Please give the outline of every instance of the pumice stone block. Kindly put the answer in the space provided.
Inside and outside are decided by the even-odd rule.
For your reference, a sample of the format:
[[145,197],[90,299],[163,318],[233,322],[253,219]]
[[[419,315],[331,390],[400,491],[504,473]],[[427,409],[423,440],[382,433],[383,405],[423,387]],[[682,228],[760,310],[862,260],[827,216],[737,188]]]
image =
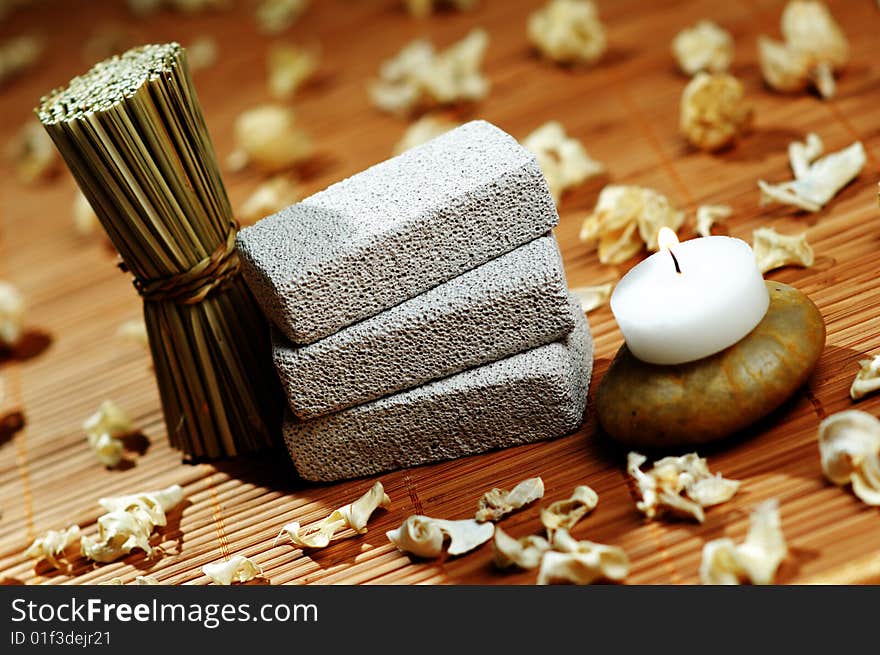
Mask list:
[[358,321],[369,318],[543,235],[558,223],[556,208],[535,157],[512,137],[486,121],[473,121],[338,183],[239,232],[236,243],[246,281],[267,317],[295,344],[312,343]]
[[275,365],[294,415],[304,419],[334,412],[560,339],[572,331],[574,324],[561,257],[554,237],[550,236],[537,239],[377,315],[343,329],[312,344],[296,347],[274,330],[273,347]]
[[566,338],[428,384],[308,421],[301,421],[288,414],[284,428],[285,442],[299,475],[308,480],[329,481],[375,474],[384,471],[445,460],[564,435],[577,429],[582,421],[593,364],[593,344],[586,318],[578,302],[572,298],[570,309],[576,326]]

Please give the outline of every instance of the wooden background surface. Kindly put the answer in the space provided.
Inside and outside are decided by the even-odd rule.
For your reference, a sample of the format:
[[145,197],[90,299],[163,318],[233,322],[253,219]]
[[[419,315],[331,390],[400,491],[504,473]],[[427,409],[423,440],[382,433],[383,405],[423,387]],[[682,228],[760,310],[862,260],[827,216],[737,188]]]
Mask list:
[[[309,193],[387,157],[407,123],[371,108],[364,86],[383,60],[415,36],[429,36],[443,47],[478,25],[491,37],[485,68],[493,86],[489,98],[458,115],[488,119],[519,138],[549,119],[560,120],[610,172],[563,198],[558,233],[571,286],[615,280],[631,266],[605,267],[576,239],[580,223],[608,181],[653,186],[687,211],[690,226],[699,203],[729,203],[735,210],[727,231],[750,241],[752,228],[768,224],[788,233],[806,228],[817,255],[814,268],[778,270],[769,277],[800,287],[818,304],[828,324],[827,347],[808,389],[740,439],[706,451],[712,469],[744,482],[733,501],[710,510],[705,524],[643,522],[624,471],[625,453],[596,434],[592,416],[577,434],[547,442],[379,476],[393,501],[392,510],[375,515],[367,534],[313,553],[272,543],[281,525],[294,519],[308,525],[368,489],[371,479],[312,486],[298,482],[281,456],[189,466],[167,445],[148,353],[114,334],[122,321],[139,316],[140,301],[100,238],[80,237],[71,226],[72,180],[66,172],[51,183],[22,187],[5,167],[0,180],[0,277],[18,285],[28,300],[28,338],[23,351],[0,362],[8,396],[2,410],[23,409],[28,427],[0,443],[0,576],[5,582],[81,584],[150,572],[166,584],[206,584],[200,566],[238,552],[260,563],[271,583],[534,583],[535,572],[501,574],[492,570],[490,544],[464,557],[419,563],[397,552],[383,534],[414,512],[452,519],[472,516],[479,495],[493,486],[509,487],[527,476],[543,476],[547,502],[568,496],[575,484],[588,483],[600,494],[599,508],[574,529],[574,536],[622,546],[633,561],[628,583],[695,583],[703,542],[721,536],[744,537],[749,509],[765,498],[778,497],[791,554],[777,577],[782,583],[880,581],[880,514],[822,478],[815,436],[820,418],[851,406],[847,392],[861,356],[880,352],[880,294],[876,187],[880,144],[880,60],[877,55],[880,14],[873,0],[840,0],[829,3],[852,43],[852,59],[831,102],[810,95],[782,96],[763,88],[755,57],[758,34],[777,35],[782,0],[731,2],[608,0],[599,3],[611,46],[599,67],[567,71],[541,62],[531,53],[524,36],[526,16],[540,2],[485,0],[475,13],[443,13],[425,21],[408,17],[395,0],[313,0],[311,8],[281,39],[322,44],[321,75],[293,101],[302,124],[314,137],[321,152],[302,182]],[[49,36],[48,53],[31,73],[0,89],[0,144],[24,122],[41,94],[87,68],[82,46],[96,32],[115,26],[134,43],[213,35],[220,47],[218,64],[194,76],[220,158],[230,153],[232,121],[241,110],[267,99],[264,59],[268,39],[258,33],[251,17],[253,4],[239,1],[234,9],[188,17],[166,11],[135,23],[120,2],[45,2],[19,11],[0,25],[0,39],[26,31]],[[694,152],[677,135],[678,100],[686,80],[675,71],[668,45],[679,28],[709,16],[733,33],[737,47],[734,67],[755,106],[756,129],[738,148],[717,156]],[[98,567],[78,558],[71,576],[36,565],[21,554],[36,534],[76,522],[87,532],[94,532],[100,496],[151,489],[177,482],[185,486],[186,500],[157,539],[168,553],[152,562],[139,551],[120,562]],[[797,214],[780,207],[759,207],[756,179],[788,180],[787,144],[815,130],[832,151],[862,139],[869,157],[863,174],[816,215]],[[128,409],[150,442],[126,470],[106,470],[94,459],[79,426],[106,397]],[[595,388],[622,338],[606,306],[590,315],[596,346]],[[538,505],[505,519],[503,528],[517,537],[539,531]],[[255,173],[224,174],[234,206],[238,206],[261,178]],[[859,404],[861,409],[880,414],[880,395]]]

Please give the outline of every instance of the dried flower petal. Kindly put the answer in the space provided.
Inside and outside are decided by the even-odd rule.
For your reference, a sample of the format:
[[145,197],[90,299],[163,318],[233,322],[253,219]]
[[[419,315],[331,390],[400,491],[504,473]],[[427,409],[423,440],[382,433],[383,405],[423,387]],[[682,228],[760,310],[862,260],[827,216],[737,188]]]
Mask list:
[[275,172],[290,168],[310,157],[314,150],[310,139],[295,123],[295,116],[292,109],[276,104],[266,104],[249,109],[238,116],[234,127],[236,146],[236,150],[231,154],[227,163],[231,169],[238,170],[251,163],[267,172]]
[[710,472],[706,459],[692,453],[678,457],[666,457],[656,461],[649,471],[642,471],[641,467],[648,459],[637,452],[629,452],[627,460],[627,471],[636,482],[641,498],[636,507],[650,520],[663,512],[671,512],[677,515],[693,518],[702,523],[705,517],[703,508],[727,502],[736,492],[740,483]]
[[834,71],[843,67],[849,59],[849,45],[843,32],[823,3],[812,0],[791,0],[782,12],[781,29],[785,42],[781,43],[765,37],[759,37],[759,59],[763,76],[770,87],[783,92],[793,92],[805,89],[808,85],[813,84],[824,98],[831,98],[835,92]]
[[17,346],[22,336],[22,325],[25,308],[24,300],[17,288],[7,282],[0,280],[0,350]]
[[679,32],[674,39],[672,45],[673,53],[681,70],[688,75],[693,75],[701,71],[705,71],[713,73],[723,73],[727,71],[733,58],[734,51],[732,38],[728,32],[710,20],[701,20],[692,26]]
[[495,521],[499,520],[508,514],[544,496],[544,487],[543,480],[539,477],[527,479],[519,483],[511,490],[495,488],[483,494],[478,503],[478,509],[475,517],[477,521]]
[[19,36],[0,43],[0,88],[8,81],[24,72],[35,64],[45,49],[44,39],[33,36]]
[[400,141],[395,146],[393,152],[396,155],[422,144],[459,126],[459,124],[444,118],[427,115],[410,124]]
[[124,448],[122,441],[113,437],[109,434],[105,433],[96,434],[92,433],[87,433],[90,448],[94,451],[99,462],[108,468],[112,468],[118,465],[122,460]]
[[407,10],[411,15],[422,18],[429,16],[437,6],[443,6],[452,8],[461,11],[471,10],[477,6],[479,0],[404,0]]
[[727,205],[702,205],[697,208],[696,219],[696,232],[703,237],[711,236],[711,228],[715,223],[727,218],[732,214],[732,208]]
[[592,214],[584,220],[579,236],[580,240],[588,242],[598,241],[599,262],[606,264],[619,264],[640,252],[643,246],[653,251],[658,251],[657,234],[662,226],[677,231],[684,221],[684,212],[673,209],[666,197],[649,188],[626,185],[607,185],[601,192]]
[[629,571],[629,560],[625,552],[620,548],[587,541],[577,541],[565,529],[554,532],[552,545],[554,549],[545,552],[542,558],[537,583],[541,585],[564,583],[583,585],[602,579],[618,581],[624,579]]
[[850,388],[850,395],[853,400],[858,400],[873,392],[880,390],[880,356],[875,356],[871,359],[860,360],[859,363],[860,368]]
[[509,568],[515,566],[526,570],[538,567],[545,552],[551,549],[551,545],[545,538],[535,535],[531,535],[517,539],[512,538],[498,526],[496,526],[494,536],[494,564],[500,568]]
[[241,206],[238,216],[242,224],[251,224],[284,208],[295,203],[303,197],[300,187],[285,176],[279,174],[260,184]]
[[288,99],[292,97],[304,82],[312,76],[318,68],[319,58],[316,50],[302,48],[287,44],[275,44],[269,50],[267,59],[268,75],[268,85],[271,95],[277,99]]
[[108,512],[97,519],[99,533],[97,537],[83,536],[81,540],[81,552],[87,558],[99,562],[108,562],[113,561],[129,553],[135,548],[141,548],[149,557],[153,550],[149,543],[149,538],[154,527],[167,525],[166,513],[183,499],[183,489],[176,484],[161,490],[116,497],[101,498],[98,503]]
[[710,74],[700,71],[683,90],[680,106],[680,130],[692,145],[707,151],[717,150],[733,143],[750,125],[752,118],[752,109],[745,99],[743,84],[733,76],[725,73]]
[[308,8],[308,0],[263,0],[256,10],[255,16],[258,27],[263,33],[271,35],[278,34],[284,31],[294,23],[297,19]]
[[581,142],[567,135],[562,125],[555,121],[550,121],[535,130],[523,140],[522,145],[535,154],[542,171],[546,179],[552,196],[557,203],[564,192],[579,185],[588,179],[606,171],[604,165],[591,158]]
[[82,235],[89,235],[94,233],[101,225],[97,215],[88,200],[80,190],[77,190],[74,199],[72,213],[75,230]]
[[120,326],[117,331],[118,335],[127,339],[141,346],[145,347],[149,345],[148,335],[146,329],[146,325],[143,318],[128,320]]
[[581,518],[596,507],[598,503],[598,496],[593,489],[585,485],[575,486],[572,496],[568,499],[557,501],[541,510],[541,521],[551,538],[555,531],[563,529],[567,530],[572,528]]
[[448,554],[454,556],[468,552],[491,539],[494,533],[495,527],[493,523],[481,523],[473,519],[456,520],[452,521],[437,519],[421,515],[413,515],[406,518],[398,529],[385,532],[388,539],[400,550],[420,557],[431,558],[439,556],[442,552],[445,539],[449,538]]
[[583,310],[586,314],[607,303],[611,295],[614,285],[613,281],[604,284],[592,286],[582,286],[569,289],[569,293],[573,295],[580,301]]
[[164,6],[177,10],[183,13],[194,14],[208,10],[219,9],[228,9],[231,5],[231,0],[126,0],[131,12],[139,16],[144,16],[153,13]]
[[859,410],[846,410],[835,414],[825,419],[819,426],[819,446],[823,471],[826,477],[835,484],[842,486],[851,483],[855,495],[868,505],[880,506],[880,420],[871,415]]
[[814,253],[806,238],[806,232],[796,235],[782,235],[772,228],[759,228],[753,231],[753,248],[757,264],[762,273],[789,265],[808,267],[814,263]]
[[604,27],[599,18],[595,4],[590,0],[552,0],[547,5],[531,14],[528,20],[527,29],[529,40],[545,57],[559,63],[592,65],[605,53],[607,45]]
[[757,506],[750,516],[750,527],[744,543],[738,545],[728,538],[723,538],[711,541],[704,545],[700,570],[700,576],[704,585],[738,584],[744,579],[754,584],[772,584],[778,567],[787,555],[787,548],[781,528],[778,500],[769,500]]
[[95,452],[99,461],[107,467],[114,467],[121,461],[123,452],[123,443],[117,438],[133,431],[133,426],[127,414],[113,401],[107,400],[101,404],[96,412],[85,420],[82,427],[87,436],[89,445]]
[[146,575],[148,576],[135,576],[135,585],[142,586],[153,586],[162,584],[153,576]]
[[254,579],[263,575],[262,569],[255,563],[245,556],[239,555],[234,555],[228,560],[209,564],[202,566],[202,572],[216,584],[221,585],[230,585],[234,582],[244,583]]
[[337,532],[349,528],[360,534],[365,533],[368,520],[378,507],[388,508],[391,502],[383,487],[382,482],[376,481],[368,492],[355,501],[335,510],[319,523],[307,529],[301,529],[299,522],[292,522],[284,525],[280,534],[288,533],[292,543],[302,548],[324,548],[333,540]]
[[48,179],[54,176],[60,169],[61,160],[57,150],[50,136],[38,121],[27,121],[16,134],[10,142],[7,149],[7,157],[20,180],[26,183],[32,183]]
[[792,142],[789,147],[790,164],[795,177],[793,181],[776,184],[770,184],[762,180],[758,181],[762,203],[773,201],[796,206],[807,211],[818,211],[840,190],[860,173],[866,162],[866,156],[862,142],[856,142],[844,149],[817,159],[823,153],[823,144],[817,134],[809,133],[805,142]]
[[450,105],[461,102],[471,102],[485,98],[489,89],[489,83],[479,70],[488,42],[488,35],[482,29],[474,29],[462,39],[441,52],[436,52],[432,43],[424,39],[418,39],[409,43],[393,58],[382,63],[379,73],[379,79],[373,82],[369,89],[372,102],[377,107],[388,112],[400,115],[437,105]]
[[[150,585],[160,585],[161,583],[153,576],[136,576],[132,584],[137,586]],[[114,577],[109,580],[97,583],[100,586],[104,586],[108,585],[113,586],[120,586],[125,585],[120,577]]]
[[186,54],[187,62],[191,71],[196,71],[208,68],[215,64],[218,56],[218,46],[215,39],[206,35],[197,38],[186,46]]
[[48,561],[54,568],[59,569],[65,568],[59,562],[57,558],[65,551],[69,545],[80,539],[80,531],[79,526],[74,524],[65,529],[60,531],[52,530],[47,531],[43,536],[36,538],[25,552],[26,556],[39,560],[44,559]]

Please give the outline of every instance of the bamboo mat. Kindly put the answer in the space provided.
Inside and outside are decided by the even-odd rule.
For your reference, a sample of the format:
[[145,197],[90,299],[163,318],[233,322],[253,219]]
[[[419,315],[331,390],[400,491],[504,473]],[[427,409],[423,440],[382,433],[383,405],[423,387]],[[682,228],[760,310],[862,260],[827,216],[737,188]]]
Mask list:
[[[750,508],[765,498],[777,497],[791,553],[777,579],[784,582],[880,582],[880,514],[822,479],[815,432],[820,418],[851,406],[847,392],[861,356],[880,352],[879,212],[876,201],[880,130],[880,63],[876,55],[880,14],[871,0],[830,2],[852,45],[852,60],[831,102],[808,95],[780,96],[763,89],[755,57],[757,35],[777,35],[782,1],[713,2],[610,0],[599,2],[611,46],[600,66],[591,70],[564,70],[542,63],[531,54],[524,37],[526,15],[540,2],[485,0],[475,13],[444,13],[424,21],[405,16],[395,0],[312,0],[312,7],[283,38],[322,44],[323,72],[294,101],[302,126],[314,136],[320,153],[303,178],[308,193],[387,157],[407,124],[369,107],[364,82],[409,39],[424,35],[445,46],[474,26],[484,26],[491,38],[485,67],[492,84],[491,95],[459,116],[487,118],[519,138],[547,120],[560,120],[610,172],[564,197],[558,231],[570,286],[615,280],[631,266],[605,267],[576,239],[580,223],[608,181],[654,187],[688,212],[690,226],[699,203],[728,203],[734,207],[728,234],[750,240],[752,228],[767,225],[789,232],[806,229],[817,256],[814,268],[775,271],[768,277],[797,286],[812,297],[828,322],[827,347],[808,388],[742,438],[704,451],[712,469],[744,482],[733,501],[709,510],[705,524],[642,521],[624,471],[625,453],[597,435],[591,415],[579,432],[566,438],[379,476],[392,500],[392,510],[375,515],[367,533],[310,554],[273,541],[281,525],[294,519],[306,525],[366,491],[372,479],[317,486],[298,482],[282,456],[190,466],[168,447],[147,351],[116,336],[118,325],[140,314],[140,301],[101,239],[77,236],[70,221],[74,184],[68,174],[38,186],[21,186],[6,168],[0,182],[0,277],[19,286],[29,302],[27,352],[0,363],[8,397],[2,410],[23,409],[28,427],[0,444],[0,577],[4,582],[80,584],[150,573],[166,584],[207,584],[200,566],[238,552],[260,563],[271,583],[534,583],[535,572],[501,574],[492,570],[490,544],[464,557],[418,563],[395,551],[383,534],[414,512],[452,519],[472,516],[479,496],[493,486],[509,487],[527,476],[543,476],[547,502],[568,496],[575,484],[589,484],[600,494],[599,507],[573,530],[576,537],[622,546],[633,561],[628,583],[696,583],[702,545],[708,538],[745,536]],[[49,36],[48,53],[32,73],[0,90],[0,143],[6,143],[44,92],[87,68],[82,46],[94,34],[113,29],[128,43],[214,36],[220,47],[218,64],[194,76],[220,158],[232,151],[232,122],[239,111],[267,99],[263,58],[268,40],[257,33],[251,15],[252,3],[238,2],[233,10],[190,16],[164,12],[135,23],[120,2],[95,1],[87,3],[39,2],[0,23],[0,39],[26,31]],[[686,80],[675,72],[668,45],[679,28],[709,16],[733,33],[737,45],[734,72],[743,80],[756,111],[756,129],[739,147],[716,157],[690,150],[677,135],[678,100]],[[22,554],[36,534],[76,522],[88,533],[95,531],[99,496],[157,488],[174,483],[184,485],[187,500],[156,539],[167,552],[157,561],[138,552],[119,562],[96,567],[78,558],[71,576],[37,566]],[[759,207],[756,179],[788,180],[787,144],[811,131],[817,131],[832,151],[862,139],[869,157],[865,172],[817,215],[796,214],[781,207]],[[107,471],[97,463],[81,432],[80,423],[107,397],[129,410],[150,444],[125,470]],[[596,345],[595,387],[622,339],[606,306],[590,314]],[[517,537],[539,531],[538,506],[504,519],[503,528]],[[259,182],[257,173],[224,173],[236,208]],[[880,415],[880,395],[857,406]]]

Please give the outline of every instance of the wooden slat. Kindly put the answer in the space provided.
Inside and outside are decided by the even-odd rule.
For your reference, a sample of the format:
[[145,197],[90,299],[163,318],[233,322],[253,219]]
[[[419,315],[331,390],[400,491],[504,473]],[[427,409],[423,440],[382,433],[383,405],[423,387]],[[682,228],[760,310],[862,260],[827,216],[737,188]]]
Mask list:
[[[199,567],[234,552],[252,556],[274,584],[367,584],[534,583],[535,572],[501,574],[493,570],[489,545],[463,557],[420,563],[398,553],[383,535],[414,511],[447,518],[469,517],[483,491],[541,474],[549,501],[567,496],[575,484],[588,483],[601,495],[598,509],[575,528],[575,536],[623,546],[633,562],[629,583],[695,583],[704,541],[724,535],[742,539],[751,507],[765,498],[778,497],[791,555],[780,571],[780,582],[836,583],[875,582],[880,578],[878,512],[822,479],[815,439],[820,418],[851,406],[847,393],[860,356],[880,353],[880,284],[876,271],[878,240],[875,192],[880,151],[880,66],[876,56],[877,11],[872,2],[830,2],[852,43],[852,61],[832,102],[808,95],[782,96],[764,89],[755,57],[757,35],[776,35],[783,0],[719,3],[708,0],[599,1],[611,47],[601,66],[587,71],[549,66],[532,56],[524,37],[526,15],[542,2],[485,0],[474,13],[445,12],[427,21],[408,18],[396,0],[320,0],[283,39],[322,43],[323,73],[292,104],[319,148],[318,163],[305,173],[303,185],[310,193],[387,157],[407,123],[372,109],[364,88],[381,61],[417,35],[448,45],[473,26],[485,27],[492,38],[485,66],[493,86],[488,100],[453,113],[461,118],[484,117],[520,138],[548,119],[560,120],[610,171],[563,198],[557,230],[571,287],[617,279],[630,265],[607,267],[576,239],[581,221],[607,181],[653,186],[693,216],[698,204],[724,202],[734,206],[727,233],[750,240],[752,229],[769,224],[785,232],[806,229],[818,257],[813,269],[781,269],[770,276],[810,293],[828,323],[828,344],[809,388],[737,441],[706,449],[712,468],[744,482],[733,501],[709,511],[705,524],[644,522],[634,506],[633,490],[624,472],[625,452],[597,434],[592,415],[574,436],[379,476],[393,501],[391,511],[377,513],[367,534],[310,554],[274,540],[284,522],[310,523],[369,488],[370,479],[315,486],[298,481],[282,456],[190,466],[168,447],[148,353],[114,336],[119,324],[140,314],[139,300],[102,239],[76,236],[71,221],[72,180],[66,172],[50,183],[23,187],[5,167],[0,183],[0,277],[18,285],[29,300],[28,326],[49,343],[34,358],[0,361],[8,396],[3,409],[24,408],[27,428],[0,446],[0,580],[38,584],[81,584],[150,572],[168,584],[207,584]],[[163,12],[136,23],[116,0],[86,2],[73,13],[56,0],[20,10],[0,25],[0,40],[25,31],[48,35],[48,54],[33,72],[0,90],[0,142],[7,142],[43,92],[85,69],[81,44],[95,31],[115,25],[137,42],[175,40],[185,43],[209,33],[220,43],[219,64],[194,76],[221,160],[232,150],[231,128],[238,111],[268,99],[264,77],[265,38],[257,33],[246,2],[230,10],[192,16]],[[677,134],[678,101],[684,84],[668,52],[675,31],[702,17],[712,17],[732,32],[736,41],[735,73],[742,79],[756,110],[755,130],[738,148],[713,156],[691,150]],[[75,521],[88,533],[95,532],[99,497],[176,483],[184,485],[188,499],[155,538],[166,554],[149,562],[138,552],[122,561],[98,567],[76,559],[71,576],[37,567],[22,554],[32,537]],[[810,216],[758,203],[757,179],[787,180],[787,143],[815,130],[832,150],[862,139],[870,159],[865,171],[821,212]],[[106,397],[128,409],[151,443],[126,471],[106,471],[96,462],[81,432],[80,423]],[[595,385],[622,340],[607,306],[589,315],[596,344]],[[260,179],[255,172],[225,173],[233,205],[239,205]],[[503,520],[504,529],[517,536],[539,531],[537,506]],[[860,403],[865,411],[880,414],[880,396]]]

